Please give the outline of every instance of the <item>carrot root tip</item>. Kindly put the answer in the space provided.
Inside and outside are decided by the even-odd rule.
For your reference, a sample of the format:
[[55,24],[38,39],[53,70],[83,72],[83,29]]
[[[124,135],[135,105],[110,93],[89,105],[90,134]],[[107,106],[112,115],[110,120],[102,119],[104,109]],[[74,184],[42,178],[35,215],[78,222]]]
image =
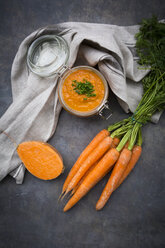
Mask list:
[[61,193],[58,199],[58,203],[61,199],[62,201],[63,194],[64,196],[65,191]]
[[65,191],[61,197],[61,201],[65,198],[68,193],[68,192]]
[[96,205],[96,210],[99,211],[104,207],[100,204],[98,202]]

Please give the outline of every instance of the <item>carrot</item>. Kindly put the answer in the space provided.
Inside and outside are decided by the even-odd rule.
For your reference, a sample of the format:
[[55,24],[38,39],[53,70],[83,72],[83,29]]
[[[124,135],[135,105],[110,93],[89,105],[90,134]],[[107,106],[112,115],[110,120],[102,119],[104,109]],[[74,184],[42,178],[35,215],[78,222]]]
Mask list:
[[113,139],[112,146],[111,147],[113,148],[117,147],[118,143],[119,145],[120,139],[118,137],[114,137]]
[[[90,168],[85,174],[76,186],[77,187],[73,188],[71,195],[73,195],[78,188],[81,184],[83,181],[87,176],[93,169],[98,163],[101,159],[97,162],[91,167]],[[112,142],[111,147],[112,148],[114,148],[119,144],[120,140],[119,138],[115,137]],[[105,171],[105,175],[104,173],[102,177],[100,180],[108,173],[109,173],[110,170],[109,169],[106,173]],[[112,169],[111,167],[110,169]]]
[[106,130],[105,129],[101,131],[100,131],[88,145],[81,154],[74,165],[73,166],[68,175],[64,183],[62,191],[62,195],[65,192],[70,182],[75,175],[79,169],[84,160],[88,157],[88,156],[96,147],[105,137],[109,136],[110,133]]
[[139,159],[142,151],[142,147],[138,145],[135,145],[132,151],[132,155],[130,160],[126,168],[126,169],[123,174],[121,178],[118,183],[118,184],[115,189],[116,190],[125,179],[130,173]]
[[115,165],[110,177],[107,184],[106,185],[96,205],[96,210],[101,210],[104,206],[108,200],[110,196],[116,187],[121,177],[124,172],[125,169],[129,162],[130,161],[132,152],[129,149],[125,148],[121,151],[120,157]]
[[105,138],[98,144],[98,145],[89,155],[85,161],[81,164],[81,166],[75,175],[72,179],[68,186],[66,190],[66,194],[74,188],[78,183],[90,167],[102,157],[105,153],[111,146],[113,139],[109,136]]
[[129,144],[129,142],[128,140],[126,144],[125,144],[124,148],[128,148]]
[[96,185],[106,173],[110,169],[117,160],[119,156],[119,152],[114,148],[111,148],[103,157],[94,168],[87,176],[80,185],[75,193],[68,202],[64,208],[64,212],[68,211],[68,210],[76,204],[81,198],[87,194],[90,189]]
[[88,175],[94,168],[97,164],[97,162],[93,164],[88,170],[78,183],[73,189],[71,193],[72,196],[76,191],[80,185],[81,185],[84,180]]
[[57,150],[50,145],[49,144],[37,141],[27,141],[29,142],[24,142],[18,145],[17,150],[17,152],[20,158],[29,172],[40,179],[47,180],[53,179],[57,177],[62,173],[64,169],[63,162],[61,155],[57,152]]

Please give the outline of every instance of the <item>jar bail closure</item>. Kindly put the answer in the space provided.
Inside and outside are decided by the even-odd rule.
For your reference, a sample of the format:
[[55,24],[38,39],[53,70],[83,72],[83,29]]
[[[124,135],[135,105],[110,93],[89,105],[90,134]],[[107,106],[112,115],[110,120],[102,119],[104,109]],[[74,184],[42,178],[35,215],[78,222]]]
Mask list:
[[104,119],[107,120],[111,117],[113,113],[112,112],[109,106],[109,101],[105,101],[105,102],[101,108],[100,109],[98,113],[99,116]]

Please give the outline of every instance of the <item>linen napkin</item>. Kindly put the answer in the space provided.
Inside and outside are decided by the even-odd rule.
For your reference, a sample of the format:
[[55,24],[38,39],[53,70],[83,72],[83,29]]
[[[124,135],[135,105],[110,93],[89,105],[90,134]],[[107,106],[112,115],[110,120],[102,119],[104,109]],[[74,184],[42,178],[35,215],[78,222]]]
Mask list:
[[[125,112],[134,111],[142,95],[142,85],[139,81],[149,72],[144,70],[139,70],[137,62],[137,57],[135,51],[135,40],[134,35],[138,32],[139,26],[130,26],[124,27],[113,25],[86,23],[79,23],[69,22],[50,26],[37,30],[28,36],[21,44],[15,57],[12,67],[11,78],[13,102],[0,120],[0,130],[4,131],[14,139],[18,144],[24,141],[33,140],[38,140],[46,142],[54,133],[57,125],[60,112],[62,108],[58,100],[57,87],[57,81],[58,77],[56,75],[49,78],[42,78],[32,73],[27,67],[26,58],[28,49],[33,40],[42,35],[49,34],[61,35],[68,43],[70,51],[68,66],[72,67],[79,56],[82,56],[90,66],[97,66],[106,79],[111,89],[118,99],[119,103]],[[16,148],[8,137],[1,132],[0,135],[0,181],[9,173],[16,181],[20,185],[23,181],[25,170],[24,166],[17,155]]]

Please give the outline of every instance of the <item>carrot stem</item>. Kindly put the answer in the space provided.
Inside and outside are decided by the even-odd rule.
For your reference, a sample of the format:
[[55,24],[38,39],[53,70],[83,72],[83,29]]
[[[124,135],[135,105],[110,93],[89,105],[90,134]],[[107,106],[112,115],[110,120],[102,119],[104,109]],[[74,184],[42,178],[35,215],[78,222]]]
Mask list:
[[140,127],[139,129],[138,133],[137,137],[138,135],[137,140],[137,144],[138,146],[142,146],[142,132]]
[[115,130],[116,129],[117,129],[122,126],[129,122],[129,120],[132,118],[130,117],[126,119],[125,119],[114,124],[109,126],[108,129],[109,132],[111,132]]
[[141,123],[140,125],[137,121],[134,125],[134,126],[132,130],[131,136],[128,148],[130,150],[132,150],[134,145],[136,141],[137,136],[139,128],[141,127]]
[[128,124],[121,127],[114,131],[111,135],[112,138],[116,137],[114,136],[119,136],[125,134],[133,125],[133,123],[128,123]]
[[132,130],[131,128],[128,132],[127,130],[127,132],[122,139],[116,149],[118,149],[116,150],[120,152],[123,148],[127,142],[131,134]]

